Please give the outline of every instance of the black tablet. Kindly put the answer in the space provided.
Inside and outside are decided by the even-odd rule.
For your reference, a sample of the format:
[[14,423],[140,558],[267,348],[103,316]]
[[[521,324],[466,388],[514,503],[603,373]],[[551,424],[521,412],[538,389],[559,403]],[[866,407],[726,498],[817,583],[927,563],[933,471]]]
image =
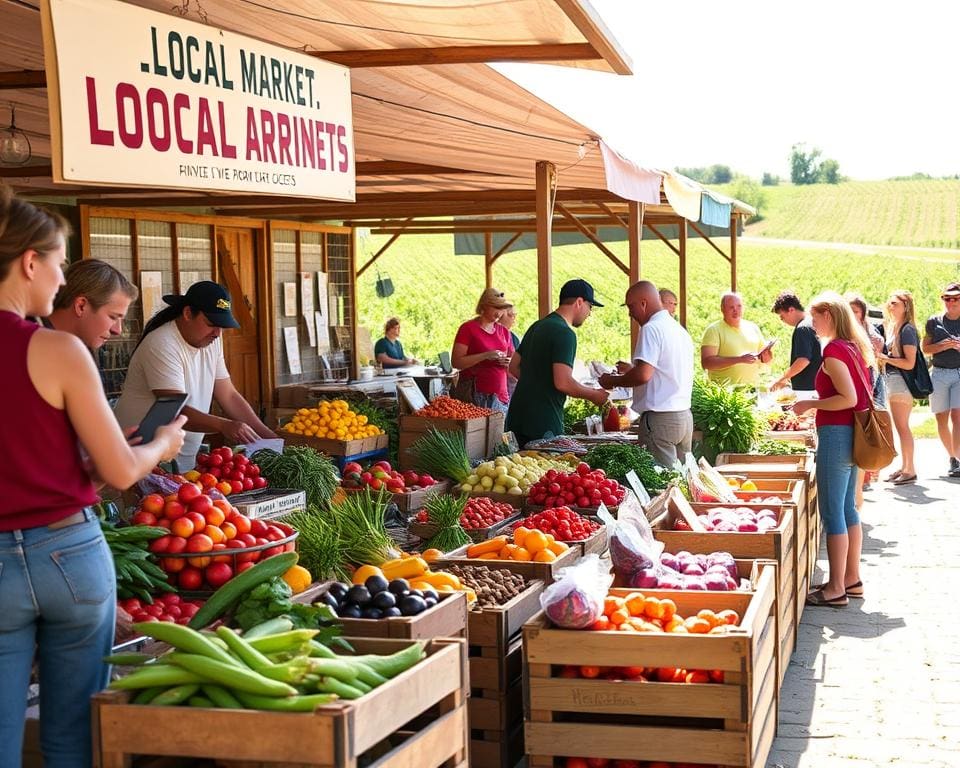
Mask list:
[[157,398],[141,421],[137,430],[132,437],[141,437],[143,444],[151,442],[154,438],[157,429],[172,422],[179,414],[183,407],[188,396],[187,394],[163,395]]

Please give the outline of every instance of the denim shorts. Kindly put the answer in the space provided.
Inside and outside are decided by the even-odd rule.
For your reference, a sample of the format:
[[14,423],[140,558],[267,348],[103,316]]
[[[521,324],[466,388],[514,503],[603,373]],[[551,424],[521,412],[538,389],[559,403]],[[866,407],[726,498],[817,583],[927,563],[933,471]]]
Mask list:
[[903,376],[897,368],[889,367],[884,375],[884,379],[888,400],[896,398],[914,400],[913,396],[906,384]]
[[934,390],[929,399],[931,410],[934,414],[947,412],[951,410],[960,409],[960,369],[932,367],[930,372]]

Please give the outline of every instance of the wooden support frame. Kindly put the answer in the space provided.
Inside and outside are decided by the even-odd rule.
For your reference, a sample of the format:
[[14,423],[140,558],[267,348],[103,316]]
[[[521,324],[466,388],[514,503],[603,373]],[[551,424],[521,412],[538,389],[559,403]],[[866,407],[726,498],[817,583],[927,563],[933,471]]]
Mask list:
[[[633,285],[641,279],[641,239],[643,222],[644,206],[636,201],[631,201],[628,206],[628,224],[627,228],[628,238],[629,260],[628,287]],[[631,359],[639,337],[639,327],[637,323],[631,320],[630,325],[630,349]]]
[[[401,235],[407,224],[412,221],[412,218],[407,218],[400,231],[395,232],[391,237],[365,264],[355,271],[354,282],[388,250]],[[353,248],[355,254],[357,249]]]
[[0,73],[0,90],[19,89],[46,88],[46,70],[22,70],[24,71],[4,72]]
[[730,233],[730,256],[729,260],[731,275],[731,290],[735,292],[737,289],[737,216],[731,216]]
[[538,314],[541,319],[551,312],[553,307],[552,272],[552,229],[554,205],[556,201],[556,166],[548,161],[537,161],[536,166],[536,194],[537,246],[538,290]]
[[687,324],[687,307],[688,303],[687,284],[687,236],[686,219],[681,219],[678,230],[679,238],[678,237],[679,245],[678,253],[679,259],[680,323],[685,329]]
[[629,268],[585,225],[561,203],[556,203],[555,208],[569,221],[574,225],[579,232],[591,242],[615,264],[624,273],[629,275]]
[[489,290],[493,285],[493,237],[490,231],[484,233],[484,256],[485,278],[485,287]]

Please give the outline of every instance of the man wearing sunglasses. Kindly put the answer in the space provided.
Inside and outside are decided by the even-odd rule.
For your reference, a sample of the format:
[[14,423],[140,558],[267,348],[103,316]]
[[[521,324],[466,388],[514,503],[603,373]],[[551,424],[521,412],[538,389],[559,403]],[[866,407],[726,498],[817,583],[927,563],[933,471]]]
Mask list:
[[941,296],[944,303],[944,313],[932,317],[927,321],[921,347],[924,354],[932,354],[931,378],[934,390],[930,397],[931,411],[935,414],[940,438],[949,456],[948,476],[960,478],[960,283],[955,282],[946,286]]

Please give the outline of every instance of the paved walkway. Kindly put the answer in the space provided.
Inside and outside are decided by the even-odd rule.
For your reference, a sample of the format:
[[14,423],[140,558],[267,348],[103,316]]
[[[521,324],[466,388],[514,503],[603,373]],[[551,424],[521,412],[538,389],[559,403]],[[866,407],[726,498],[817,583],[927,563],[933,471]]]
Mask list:
[[[868,768],[886,766],[960,768],[960,591],[956,590],[960,580],[960,480],[945,477],[946,461],[939,440],[917,440],[918,484],[895,488],[882,482],[867,492],[862,515],[864,527],[863,578],[867,599],[850,602],[848,609],[806,608],[797,644],[782,688],[779,732],[767,768]],[[819,567],[826,569],[826,549],[821,547]]]

